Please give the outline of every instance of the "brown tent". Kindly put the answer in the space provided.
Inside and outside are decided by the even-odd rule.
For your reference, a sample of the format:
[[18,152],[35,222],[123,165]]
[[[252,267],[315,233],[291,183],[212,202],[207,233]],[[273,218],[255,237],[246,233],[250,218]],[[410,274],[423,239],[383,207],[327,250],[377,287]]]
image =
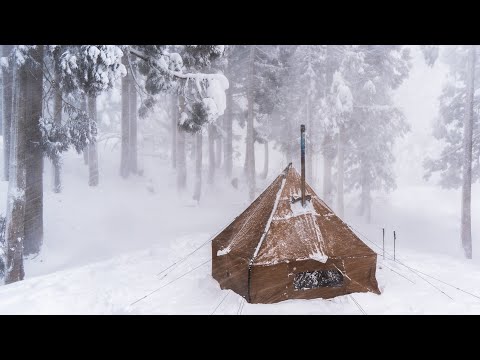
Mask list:
[[212,241],[212,275],[219,283],[222,289],[230,289],[242,296],[250,303],[273,303],[289,299],[329,298],[355,292],[371,292],[380,294],[375,276],[377,254],[363,243],[350,229],[314,192],[306,183],[306,193],[309,198],[304,208],[297,199],[301,195],[301,178],[291,163],[256,200]]

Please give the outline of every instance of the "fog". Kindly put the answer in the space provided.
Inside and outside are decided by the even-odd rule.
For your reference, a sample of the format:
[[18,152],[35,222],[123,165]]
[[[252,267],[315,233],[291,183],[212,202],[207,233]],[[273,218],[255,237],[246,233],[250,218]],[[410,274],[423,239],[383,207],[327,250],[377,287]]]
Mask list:
[[[393,252],[393,230],[397,235],[396,256],[412,265],[428,264],[424,271],[437,271],[450,261],[480,275],[480,221],[479,180],[480,175],[479,116],[480,64],[476,46],[364,45],[133,45],[125,46],[103,45],[2,45],[2,113],[0,205],[0,278],[7,285],[22,280],[52,282],[57,273],[61,283],[71,276],[83,281],[90,276],[103,285],[116,276],[125,275],[125,283],[112,283],[111,293],[133,299],[155,285],[140,275],[153,277],[170,264],[180,277],[211,256],[207,243],[241,213],[291,164],[300,172],[300,124],[306,125],[306,180],[315,192],[380,258],[383,251],[382,234],[385,230],[387,253]],[[165,304],[164,313],[192,313],[215,300],[218,290],[206,273],[190,287],[176,288],[187,300]],[[109,298],[101,306],[93,289],[90,299],[74,311],[67,299],[61,308],[67,312],[88,313],[88,301],[98,313],[137,313]],[[390,289],[393,299],[404,291],[390,275],[380,275],[382,291]],[[23,289],[18,287],[18,307],[0,302],[0,313],[24,313]],[[386,308],[365,298],[375,313],[408,312],[407,308]],[[197,261],[177,267],[181,258],[199,249]],[[51,313],[53,304],[38,302],[32,311]],[[121,293],[120,288],[138,281],[141,285],[130,293]],[[191,305],[193,288],[206,288],[203,294]],[[413,306],[418,312],[429,311],[421,299]],[[284,305],[286,314],[300,311],[296,306]],[[435,311],[442,314],[447,306],[439,300]],[[146,306],[139,313],[156,313],[158,309]],[[100,268],[105,270],[106,278],[96,278]],[[337,308],[325,310],[343,313],[342,303]],[[169,299],[177,297],[173,289]],[[231,311],[240,311],[236,303]]]

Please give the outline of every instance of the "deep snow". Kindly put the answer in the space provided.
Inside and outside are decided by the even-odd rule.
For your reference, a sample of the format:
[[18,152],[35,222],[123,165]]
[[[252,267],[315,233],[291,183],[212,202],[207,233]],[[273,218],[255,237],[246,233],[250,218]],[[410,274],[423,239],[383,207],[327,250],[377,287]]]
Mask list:
[[[118,174],[119,153],[100,147],[100,187],[91,189],[87,184],[87,170],[80,155],[70,151],[64,161],[63,192],[55,195],[51,190],[51,165],[45,164],[45,242],[41,255],[26,261],[26,280],[0,287],[0,314],[212,314],[363,314],[423,314],[480,313],[480,299],[410,270],[397,262],[379,257],[377,275],[382,295],[368,294],[355,294],[328,300],[292,300],[270,305],[246,305],[241,297],[229,291],[222,291],[211,275],[209,240],[248,205],[245,187],[236,191],[228,182],[218,181],[214,188],[204,184],[203,200],[198,204],[192,201],[189,191],[179,199],[175,190],[175,175],[168,161],[153,157],[142,157],[143,176],[134,176],[122,181]],[[465,261],[459,249],[456,210],[447,205],[458,201],[457,193],[433,188],[406,187],[382,198],[377,198],[373,214],[375,224],[367,225],[353,215],[353,207],[347,208],[347,221],[375,251],[382,252],[371,241],[381,247],[381,226],[387,226],[387,252],[392,253],[391,230],[397,230],[397,259],[414,268],[480,297],[480,267],[478,261]],[[187,259],[161,273],[165,269],[204,243],[208,243]],[[7,182],[0,182],[0,204],[4,207]],[[267,185],[283,168],[279,167],[262,186]],[[478,222],[474,222],[474,236],[480,233]],[[474,211],[478,211],[478,204],[474,203]],[[351,198],[346,204],[355,204]]]

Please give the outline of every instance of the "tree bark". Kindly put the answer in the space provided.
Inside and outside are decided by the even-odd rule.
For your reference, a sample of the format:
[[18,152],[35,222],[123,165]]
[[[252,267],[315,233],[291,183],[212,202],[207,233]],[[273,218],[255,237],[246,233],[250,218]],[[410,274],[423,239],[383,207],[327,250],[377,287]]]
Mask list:
[[203,150],[202,152],[203,146],[203,136],[200,130],[196,135],[196,162],[195,171],[196,175],[194,192],[193,199],[199,202],[201,197],[202,179],[202,166]]
[[[181,191],[185,190],[186,186],[187,179],[186,160],[186,146],[185,131],[179,129],[177,133],[177,190]],[[179,96],[179,120],[185,108],[185,100],[183,96]]]
[[[130,94],[129,96],[130,88],[130,79],[129,75],[122,77],[121,82],[121,99],[122,103],[121,122],[121,155],[120,174],[122,178],[127,178],[129,174],[129,166],[128,162],[129,158],[130,124],[129,125],[130,117]],[[128,70],[128,61],[126,55],[122,59],[122,63]]]
[[[62,92],[59,87],[55,90],[54,101],[54,122],[57,126],[61,126],[62,120]],[[61,164],[60,153],[58,158],[54,160],[53,165],[53,173],[54,171],[53,177],[54,179],[53,190],[56,194],[61,192]],[[60,75],[59,71],[55,68],[55,82],[57,85],[60,84]]]
[[264,145],[264,168],[262,174],[262,178],[265,179],[267,178],[269,169],[269,143],[267,140]]
[[249,190],[249,197],[252,202],[255,198],[256,188],[255,170],[254,135],[254,71],[255,49],[255,45],[251,45],[249,61],[249,71],[248,92],[247,96],[248,106],[247,129],[246,150],[246,167],[247,179]]
[[27,101],[27,70],[24,65],[19,69],[12,70],[12,113],[10,133],[11,137],[10,147],[12,159],[9,170],[10,176],[8,188],[8,200],[7,204],[5,236],[6,242],[5,250],[6,254],[5,285],[24,279],[23,251],[24,239],[25,209],[26,177],[26,165]]
[[176,95],[172,95],[171,102],[172,107],[171,112],[171,117],[172,123],[171,121],[172,131],[172,141],[171,148],[172,154],[171,152],[172,160],[172,166],[175,170],[176,166],[177,156],[177,137],[178,125],[177,127],[178,121],[178,99]]
[[[2,127],[3,137],[3,152],[4,160],[3,179],[8,182],[9,178],[9,172],[10,150],[10,145],[12,117],[13,95],[13,69],[2,69],[3,85],[3,99],[2,103],[3,119]],[[5,58],[9,55],[13,48],[13,45],[3,45],[2,54]]]
[[337,173],[337,215],[342,219],[344,215],[344,143],[345,131],[343,127],[344,126],[340,126],[338,137],[338,143],[337,158],[338,162]]
[[224,130],[226,134],[224,145],[224,158],[225,174],[228,180],[232,177],[233,163],[233,128],[232,105],[232,86],[226,91],[226,108],[224,118]]
[[[89,186],[98,186],[99,182],[98,156],[96,139],[92,139],[88,146],[88,155],[89,177]],[[97,122],[97,99],[95,95],[88,95],[88,111],[91,121]]]
[[130,138],[129,143],[129,162],[130,172],[134,174],[138,173],[137,145],[137,121],[138,117],[137,100],[137,92],[135,86],[135,84],[132,73],[130,81],[130,129],[129,134]]
[[474,45],[471,45],[469,51],[467,67],[467,85],[466,108],[464,122],[464,145],[463,168],[462,200],[461,223],[461,239],[466,259],[472,259],[472,247],[471,224],[471,196],[472,174],[472,156],[473,122],[473,104],[474,88],[475,66],[476,50]]
[[[215,170],[215,129],[213,124],[208,125],[208,151],[209,155],[208,176],[208,184],[213,184],[214,182]],[[198,151],[198,147],[197,145],[197,149]]]
[[39,144],[41,144],[42,135],[39,122],[42,116],[43,96],[43,45],[38,45],[36,49],[32,51],[32,57],[38,65],[28,66],[27,73],[27,112],[26,175],[25,210],[25,229],[24,254],[27,255],[39,253],[43,240],[43,151]]

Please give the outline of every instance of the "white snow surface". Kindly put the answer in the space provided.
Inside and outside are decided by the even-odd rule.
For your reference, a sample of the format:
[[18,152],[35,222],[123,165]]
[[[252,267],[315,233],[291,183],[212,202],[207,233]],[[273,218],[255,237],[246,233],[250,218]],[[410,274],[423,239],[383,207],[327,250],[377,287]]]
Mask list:
[[[45,178],[45,230],[43,250],[39,256],[25,261],[26,280],[0,287],[0,314],[237,314],[244,299],[231,291],[220,305],[228,290],[222,290],[211,276],[211,248],[209,240],[249,205],[245,200],[247,189],[234,190],[228,183],[219,182],[214,189],[206,189],[200,205],[190,200],[190,193],[178,199],[175,190],[175,172],[170,169],[168,160],[148,158],[139,162],[145,170],[144,176],[132,176],[123,182],[118,179],[119,154],[99,146],[101,182],[99,188],[89,188],[87,170],[81,155],[71,152],[64,159],[63,192],[55,195],[51,190],[51,165],[46,161]],[[362,293],[328,299],[290,300],[275,304],[245,304],[240,314],[363,314],[351,298],[356,300],[367,314],[480,314],[480,276],[480,261],[465,261],[458,243],[459,233],[455,209],[448,205],[459,200],[458,192],[418,186],[406,186],[391,194],[385,201],[377,198],[374,210],[374,224],[366,225],[353,215],[355,208],[346,201],[346,221],[372,249],[381,254],[381,228],[386,227],[387,258],[378,255],[377,277],[382,294]],[[0,214],[5,212],[7,183],[0,180]],[[206,244],[190,257],[158,275],[163,270],[206,242]],[[388,255],[393,253],[391,235],[393,230],[397,231],[396,262]],[[473,234],[480,233],[480,222],[473,222]],[[278,171],[272,173],[265,185],[278,175]],[[474,201],[473,212],[478,213],[480,206]],[[461,292],[452,285],[469,293]]]

